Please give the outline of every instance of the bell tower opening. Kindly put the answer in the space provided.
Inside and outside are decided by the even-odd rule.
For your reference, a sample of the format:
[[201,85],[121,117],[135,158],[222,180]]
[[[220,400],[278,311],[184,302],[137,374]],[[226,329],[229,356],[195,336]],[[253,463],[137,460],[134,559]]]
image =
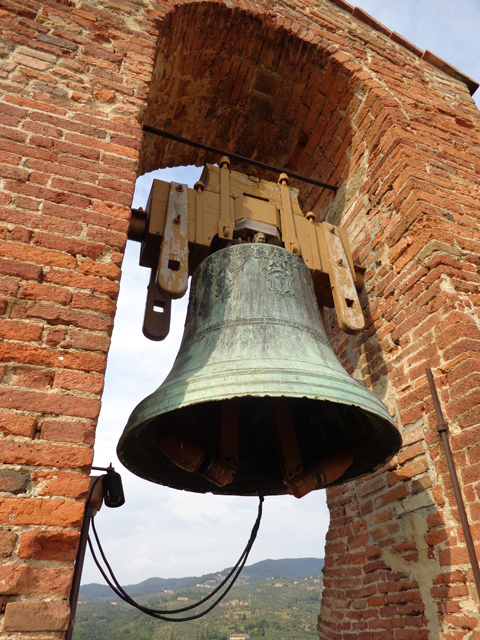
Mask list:
[[[237,549],[241,548],[247,538],[256,507],[256,501],[248,498],[207,494],[201,497],[140,480],[116,461],[116,469],[121,470],[128,510],[120,509],[109,512],[109,528],[104,529],[98,524],[103,546],[108,550],[109,560],[114,568],[122,565],[126,548],[137,550],[133,582],[155,575],[182,577],[186,572],[199,575],[231,565]],[[158,343],[147,340],[141,331],[149,271],[138,267],[139,244],[128,241],[122,269],[122,277],[118,306],[107,368],[106,379],[95,447],[95,465],[108,464],[126,419],[133,409],[148,393],[153,392],[168,374],[178,351],[184,328],[188,294],[172,306],[171,332],[165,341]],[[307,557],[322,557],[329,520],[325,491],[316,491],[298,501],[288,495],[271,498],[264,514],[261,531],[252,551],[252,563],[268,558]],[[139,176],[132,207],[144,209],[153,178],[193,185],[200,176],[202,168],[191,166],[170,168]],[[98,582],[98,571],[88,553],[85,562],[83,583]],[[149,550],[163,547],[169,551],[167,558],[160,554],[153,557]],[[214,549],[218,560],[214,567],[208,559]],[[191,545],[192,535],[197,542]],[[150,509],[154,503],[158,509]],[[228,538],[230,545],[223,544]]]

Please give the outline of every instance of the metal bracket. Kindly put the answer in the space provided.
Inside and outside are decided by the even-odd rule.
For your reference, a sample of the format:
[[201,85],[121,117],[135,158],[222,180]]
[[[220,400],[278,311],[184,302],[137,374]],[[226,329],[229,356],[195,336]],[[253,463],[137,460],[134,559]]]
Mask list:
[[319,307],[335,307],[340,328],[347,333],[356,334],[366,326],[357,293],[363,285],[362,268],[353,263],[346,232],[327,223],[317,223],[312,212],[303,215],[299,205],[297,190],[288,186],[288,176],[282,173],[277,184],[261,180],[230,170],[227,156],[220,160],[220,167],[207,164],[195,189],[188,189],[187,185],[154,180],[145,211],[133,210],[128,239],[141,242],[140,264],[153,270],[153,275],[150,281],[144,323],[144,334],[152,340],[162,340],[169,331],[171,300],[182,297],[187,290],[188,279],[205,257],[235,241],[251,241],[256,234],[262,233],[268,243],[281,245],[302,259],[310,270]]
[[143,334],[149,339],[155,341],[160,341],[166,338],[169,332],[171,315],[171,298],[164,292],[157,291],[156,282],[156,272],[152,270],[147,292],[147,296],[143,326]]
[[165,221],[165,225],[161,245],[157,273],[157,284],[160,291],[168,292],[169,297],[174,299],[182,297],[186,292],[188,284],[188,185],[171,182],[168,204]]
[[228,241],[233,239],[234,223],[232,219],[230,208],[230,173],[229,169],[230,165],[230,161],[225,155],[220,161],[220,218],[218,222],[218,240]]
[[285,248],[298,256],[301,256],[301,252],[298,241],[295,227],[294,218],[288,185],[289,180],[287,174],[282,173],[279,178],[279,181],[281,193],[282,205],[283,205],[281,213],[282,232]]
[[323,231],[325,258],[325,262],[328,268],[331,289],[339,326],[344,332],[352,334],[363,330],[365,326],[365,321],[356,289],[354,278],[355,274],[353,265],[348,258],[345,249],[341,230],[334,226],[324,222],[321,226]]

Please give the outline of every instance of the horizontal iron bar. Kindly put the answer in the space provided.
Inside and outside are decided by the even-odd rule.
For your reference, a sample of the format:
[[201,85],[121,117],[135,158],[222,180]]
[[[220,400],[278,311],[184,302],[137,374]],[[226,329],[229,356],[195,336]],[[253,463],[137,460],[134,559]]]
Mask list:
[[226,156],[230,158],[246,164],[252,165],[262,169],[271,171],[277,173],[285,173],[291,178],[337,192],[339,187],[325,183],[270,165],[230,152],[185,138],[147,125],[143,125],[143,131],[160,136],[164,138],[217,154]]

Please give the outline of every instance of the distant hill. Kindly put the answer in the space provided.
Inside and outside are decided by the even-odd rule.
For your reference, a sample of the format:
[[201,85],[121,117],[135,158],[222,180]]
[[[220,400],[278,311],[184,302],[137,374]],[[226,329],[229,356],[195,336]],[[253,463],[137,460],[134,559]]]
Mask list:
[[[321,604],[323,584],[319,574],[311,577],[292,579],[270,577],[263,581],[233,587],[221,602],[203,617],[180,623],[156,620],[120,601],[86,603],[82,600],[78,606],[72,640],[229,640],[232,633],[248,634],[252,640],[318,640],[317,622]],[[188,605],[193,605],[206,595],[207,589],[200,587],[188,587],[137,596],[136,600],[142,605],[165,611]],[[204,605],[194,611],[198,613],[209,605]]]
[[[242,585],[260,582],[272,577],[295,580],[316,576],[320,573],[324,565],[323,559],[315,558],[295,558],[297,559],[265,560],[245,567],[239,577],[237,584]],[[203,584],[208,580],[213,580],[213,584],[221,580],[228,573],[229,569],[223,571],[196,577],[172,578],[168,579],[158,578],[150,578],[138,584],[124,586],[125,590],[132,596],[154,593],[167,589],[171,590]],[[114,592],[106,585],[94,583],[80,586],[79,600],[85,602],[97,602],[114,601],[118,599]]]

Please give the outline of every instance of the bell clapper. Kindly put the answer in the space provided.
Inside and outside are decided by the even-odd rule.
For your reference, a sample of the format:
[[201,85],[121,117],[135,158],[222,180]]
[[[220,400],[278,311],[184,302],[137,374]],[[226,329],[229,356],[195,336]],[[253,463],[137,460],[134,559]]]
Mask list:
[[271,397],[270,402],[272,413],[272,423],[277,450],[283,481],[289,490],[295,497],[300,498],[318,487],[318,483],[309,471],[305,472],[290,411],[287,398],[283,397]]
[[203,448],[193,440],[171,433],[161,433],[157,443],[159,450],[173,463],[182,469],[189,472],[194,472],[199,468],[205,457],[205,452]]
[[184,470],[190,472],[197,472],[210,482],[221,488],[232,482],[234,476],[238,470],[238,441],[239,407],[238,398],[224,399],[219,406],[218,429],[218,454],[212,457],[208,456],[203,447],[192,439],[169,433],[162,433],[158,440],[158,448],[172,463]]
[[322,486],[326,486],[332,483],[343,475],[344,472],[353,464],[354,458],[353,452],[348,449],[341,450],[320,458],[314,463],[314,468],[320,473]]
[[218,424],[218,453],[206,469],[202,475],[208,480],[217,486],[222,487],[232,482],[233,479],[238,470],[239,405],[239,398],[232,398],[220,401]]
[[272,422],[282,475],[284,483],[288,488],[290,493],[296,497],[301,498],[314,490],[328,485],[338,480],[352,464],[355,459],[351,450],[343,450],[318,458],[311,467],[305,469],[300,452],[287,398],[283,397],[275,397],[270,399],[272,411]]

